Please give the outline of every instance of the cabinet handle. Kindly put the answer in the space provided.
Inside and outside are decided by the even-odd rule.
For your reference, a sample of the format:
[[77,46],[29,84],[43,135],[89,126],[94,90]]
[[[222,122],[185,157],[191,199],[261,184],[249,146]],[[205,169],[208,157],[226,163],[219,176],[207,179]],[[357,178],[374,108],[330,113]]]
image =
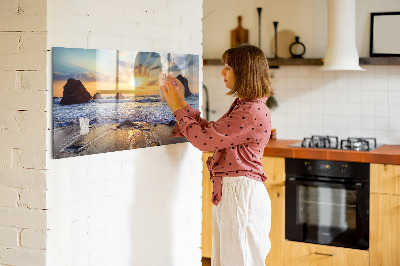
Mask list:
[[319,255],[331,256],[335,256],[335,254],[330,254],[324,253],[314,252],[314,254]]

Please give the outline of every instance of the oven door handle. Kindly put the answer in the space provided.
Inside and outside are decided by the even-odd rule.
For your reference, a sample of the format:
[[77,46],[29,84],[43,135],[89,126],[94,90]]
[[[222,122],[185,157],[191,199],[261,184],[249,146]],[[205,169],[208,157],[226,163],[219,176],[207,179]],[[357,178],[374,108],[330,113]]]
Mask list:
[[300,183],[306,185],[312,185],[314,186],[322,184],[323,185],[327,185],[331,184],[335,185],[339,185],[343,186],[347,188],[357,189],[361,189],[363,187],[363,183],[361,182],[355,182],[357,183],[351,182],[344,182],[326,181],[316,180],[314,181],[306,180],[302,178],[292,177],[288,177],[286,181],[295,182]]
[[318,255],[331,256],[335,256],[334,252],[333,254],[323,253],[317,252],[312,253]]

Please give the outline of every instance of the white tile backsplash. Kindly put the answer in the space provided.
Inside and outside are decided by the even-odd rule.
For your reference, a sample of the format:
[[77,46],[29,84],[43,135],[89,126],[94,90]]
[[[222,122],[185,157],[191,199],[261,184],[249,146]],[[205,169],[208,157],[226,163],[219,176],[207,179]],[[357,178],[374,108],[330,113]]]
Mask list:
[[[277,129],[277,137],[283,139],[299,139],[312,135],[336,135],[340,138],[355,137],[376,137],[378,142],[384,144],[400,144],[400,66],[384,65],[364,65],[365,71],[320,71],[318,66],[282,66],[278,69],[270,70],[273,75],[273,87],[278,104],[278,108],[272,110],[272,119],[273,127]],[[233,99],[229,97],[214,99],[211,91],[210,106],[220,105],[225,101],[231,103]],[[204,82],[209,88],[213,87],[212,77],[207,76],[206,65],[204,73]],[[218,85],[216,90],[226,90]],[[214,114],[219,118],[223,113]]]
[[400,87],[399,90],[395,91],[389,91],[388,94],[388,102],[389,104],[398,105],[400,104]]
[[389,104],[388,107],[388,111],[389,115],[388,113],[389,118],[394,117],[399,117],[400,115],[400,104]]

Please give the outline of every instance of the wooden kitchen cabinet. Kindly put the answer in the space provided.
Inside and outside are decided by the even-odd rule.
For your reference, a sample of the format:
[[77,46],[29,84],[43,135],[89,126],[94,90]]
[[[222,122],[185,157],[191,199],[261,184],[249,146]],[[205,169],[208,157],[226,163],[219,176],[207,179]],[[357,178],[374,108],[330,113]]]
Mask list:
[[370,164],[371,191],[370,198],[370,266],[377,266],[384,265],[391,266],[400,265],[400,183],[400,165],[378,164]]
[[346,248],[314,244],[291,241],[285,240],[284,246],[285,246],[284,252],[285,252],[284,266],[355,266],[365,266],[369,265],[369,255],[368,251]]
[[283,264],[284,236],[285,236],[285,186],[284,188],[285,180],[285,158],[281,157],[274,157],[264,156],[262,159],[263,168],[268,178],[265,183],[271,202],[271,228],[269,236],[271,243],[271,249],[266,258],[266,266],[284,265]]
[[370,163],[370,193],[378,193],[396,195],[400,195],[400,165],[382,164],[378,164]]
[[378,266],[382,265],[387,266],[396,266],[400,265],[400,196],[396,195],[391,195],[377,194],[373,193],[370,197],[370,256],[371,266]]
[[285,196],[285,187],[281,186],[265,184],[271,201],[271,228],[269,236],[271,243],[271,248],[266,258],[266,266],[270,266],[283,265],[283,259],[285,228],[285,224],[284,220],[285,216],[284,209],[285,211],[285,204],[284,200]]
[[202,157],[203,165],[203,179],[202,184],[203,188],[202,197],[202,233],[201,238],[202,257],[211,258],[212,252],[212,207],[213,205],[211,201],[212,191],[212,183],[210,180],[210,175],[206,163],[208,157],[214,154],[210,152],[204,152]]
[[[272,246],[270,251],[266,259],[266,265],[283,265],[283,261],[284,225],[284,182],[285,178],[284,171],[284,165],[285,159],[282,157],[263,157],[262,161],[266,174],[268,178],[265,184],[266,187],[271,200],[272,210],[272,216],[270,238]],[[203,183],[202,206],[202,257],[210,258],[212,254],[212,205],[211,201],[212,189],[212,184],[210,181],[210,176],[206,164],[207,158],[213,154],[210,152],[205,152],[203,155]]]
[[264,156],[261,161],[262,162],[264,171],[268,178],[265,182],[265,184],[274,185],[285,185],[285,158],[281,157],[276,157]]

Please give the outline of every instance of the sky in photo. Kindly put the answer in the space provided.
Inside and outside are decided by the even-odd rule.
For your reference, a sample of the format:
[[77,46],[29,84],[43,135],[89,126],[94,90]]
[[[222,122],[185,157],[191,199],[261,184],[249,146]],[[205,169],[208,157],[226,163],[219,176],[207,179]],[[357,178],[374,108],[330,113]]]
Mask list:
[[188,79],[191,93],[199,93],[199,55],[185,55],[164,53],[125,51],[93,49],[69,48],[53,47],[53,97],[62,97],[63,91],[63,87],[69,78],[79,79],[92,96],[96,93],[105,94],[115,94],[119,92],[123,94],[146,95],[150,95],[159,94],[159,78],[161,74],[171,72],[176,76],[180,74]]

